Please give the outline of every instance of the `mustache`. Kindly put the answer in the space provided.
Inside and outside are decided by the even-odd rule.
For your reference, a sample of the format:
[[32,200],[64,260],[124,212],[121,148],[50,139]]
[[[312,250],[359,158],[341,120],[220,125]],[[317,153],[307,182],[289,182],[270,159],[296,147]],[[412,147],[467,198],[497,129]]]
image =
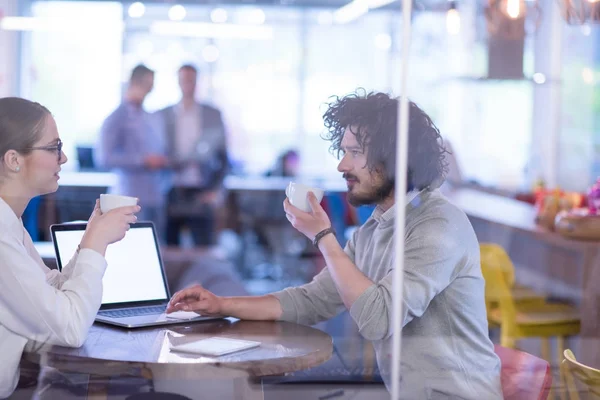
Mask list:
[[345,173],[343,175],[343,179],[349,180],[348,179],[357,181],[357,182],[359,181],[357,177],[351,174]]

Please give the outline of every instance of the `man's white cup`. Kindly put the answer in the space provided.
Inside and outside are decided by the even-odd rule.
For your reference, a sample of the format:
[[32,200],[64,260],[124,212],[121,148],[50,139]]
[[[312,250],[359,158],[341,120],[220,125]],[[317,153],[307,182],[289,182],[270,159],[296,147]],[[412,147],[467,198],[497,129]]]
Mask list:
[[128,196],[117,195],[111,194],[100,194],[100,207],[102,214],[106,213],[115,208],[127,206],[132,206],[137,205],[137,198]]
[[291,204],[303,211],[310,212],[311,210],[310,204],[307,198],[307,193],[312,192],[316,197],[318,202],[320,203],[324,194],[324,190],[312,187],[299,183],[294,182],[290,182],[286,188],[285,192]]

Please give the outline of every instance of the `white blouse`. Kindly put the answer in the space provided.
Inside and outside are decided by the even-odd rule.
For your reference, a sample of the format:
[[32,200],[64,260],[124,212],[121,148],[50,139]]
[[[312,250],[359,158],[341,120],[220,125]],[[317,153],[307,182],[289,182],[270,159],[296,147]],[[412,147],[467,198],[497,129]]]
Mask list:
[[50,270],[43,262],[22,222],[0,197],[0,365],[0,398],[5,398],[11,395],[18,383],[20,358],[26,345],[44,344],[78,347],[83,344],[101,303],[102,295],[102,279],[107,265],[104,257],[95,251],[83,248],[63,269],[62,273],[56,270]]

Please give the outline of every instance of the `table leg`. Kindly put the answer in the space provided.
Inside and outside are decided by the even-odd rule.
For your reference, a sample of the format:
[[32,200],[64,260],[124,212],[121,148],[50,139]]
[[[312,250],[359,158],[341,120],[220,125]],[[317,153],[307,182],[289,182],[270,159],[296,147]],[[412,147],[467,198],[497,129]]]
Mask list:
[[199,365],[183,364],[179,365],[165,364],[165,365],[152,365],[152,373],[155,392],[172,393],[182,395],[194,400],[232,399],[237,400],[263,400],[262,382],[255,378],[250,377],[245,371],[219,367],[211,365]]
[[600,289],[598,289],[598,281],[600,278],[600,251],[588,249],[584,256],[583,296],[580,308],[582,318],[579,349],[576,355],[578,361],[595,368],[600,368]]
[[362,373],[364,381],[370,381],[374,379],[374,372],[376,361],[375,353],[373,345],[370,341],[365,340],[363,343],[364,348],[363,349],[363,373]]
[[251,379],[238,378],[233,380],[234,390],[234,399],[238,400],[264,400],[264,394],[263,389],[262,380],[258,381],[251,380]]
[[108,387],[111,379],[105,376],[94,375],[90,375],[88,383],[87,398],[89,400],[108,400]]

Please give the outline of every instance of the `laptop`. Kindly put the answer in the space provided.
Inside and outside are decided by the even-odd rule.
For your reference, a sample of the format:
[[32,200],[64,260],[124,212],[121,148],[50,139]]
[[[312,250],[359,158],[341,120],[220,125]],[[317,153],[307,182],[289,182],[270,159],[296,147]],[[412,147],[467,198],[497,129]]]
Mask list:
[[[102,304],[96,318],[97,322],[128,328],[134,328],[176,324],[184,322],[212,320],[221,318],[199,316],[184,320],[170,318],[164,313],[171,295],[168,286],[155,230],[153,222],[139,222],[131,225],[123,240],[108,246],[105,256],[108,265],[103,278],[103,289]],[[53,224],[50,229],[56,255],[57,265],[60,271],[69,262],[81,241],[87,225],[86,223]]]

